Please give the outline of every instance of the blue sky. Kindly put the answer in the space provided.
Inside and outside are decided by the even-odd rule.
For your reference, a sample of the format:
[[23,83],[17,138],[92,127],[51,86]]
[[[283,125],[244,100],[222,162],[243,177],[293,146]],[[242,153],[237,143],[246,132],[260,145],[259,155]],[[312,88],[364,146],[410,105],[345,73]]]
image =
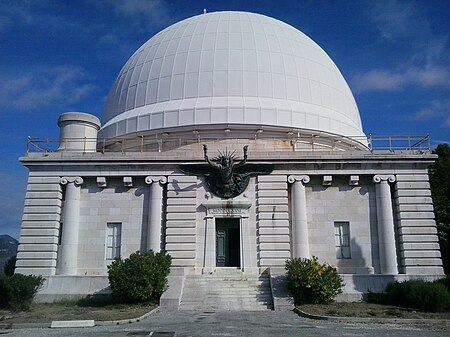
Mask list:
[[0,0],[0,138],[0,233],[18,238],[28,171],[17,161],[25,153],[27,136],[46,138],[58,138],[57,117],[65,111],[84,111],[100,117],[106,96],[122,66],[138,47],[160,30],[178,21],[201,13],[205,7],[208,12],[226,10],[249,11],[267,15],[283,21],[302,31],[318,43],[335,62],[349,83],[357,102],[366,134],[381,135],[430,135],[434,145],[450,141],[450,6],[448,0],[376,0],[345,0],[339,1],[303,0],[252,0],[229,1],[161,0]]

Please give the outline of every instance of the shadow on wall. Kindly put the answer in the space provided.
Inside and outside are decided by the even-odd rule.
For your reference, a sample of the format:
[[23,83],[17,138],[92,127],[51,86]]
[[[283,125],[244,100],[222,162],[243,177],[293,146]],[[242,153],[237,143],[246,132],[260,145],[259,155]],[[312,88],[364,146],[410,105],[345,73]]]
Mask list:
[[260,275],[259,280],[260,284],[258,286],[258,292],[256,296],[257,301],[262,304],[266,306],[267,306],[268,309],[274,309],[273,298],[273,297],[270,284],[270,279],[266,273],[266,275],[262,274],[264,275]]
[[367,294],[370,292],[377,293],[381,293],[389,283],[396,281],[396,276],[392,275],[388,275],[374,274],[374,268],[371,266],[367,266],[364,258],[362,257],[360,245],[353,238],[351,241],[352,252],[359,252],[361,259],[360,259],[362,267],[357,268],[354,273],[348,274],[340,274],[344,279],[345,287],[343,297],[341,294],[340,298],[345,301],[352,301],[367,300]]
[[388,284],[397,281],[396,277],[393,275],[384,275],[379,274],[375,275],[341,275],[344,277],[345,289],[345,297],[344,301],[352,301],[367,300],[367,296],[369,292],[376,293],[382,293],[385,289]]
[[285,274],[285,270],[278,268],[270,268],[270,284],[273,302],[273,306],[274,310],[278,311],[283,310],[292,310],[294,307],[294,300],[287,288],[287,279]]
[[148,212],[149,210],[148,206],[150,201],[149,198],[149,190],[148,186],[141,186],[136,189],[134,193],[136,197],[139,197],[143,196],[143,201],[141,225],[141,232],[140,236],[141,240],[140,245],[140,252],[144,252],[147,251],[147,237],[149,222],[148,220],[149,214]]
[[65,300],[78,300],[90,296],[100,297],[104,298],[110,296],[111,292],[109,285],[109,281],[107,276],[83,276],[79,275],[75,276],[51,276],[47,277],[43,285],[36,295],[35,300],[39,303],[50,303]]
[[379,264],[379,258],[378,235],[378,231],[376,213],[376,202],[375,189],[373,185],[369,188],[368,182],[363,189],[362,187],[359,193],[364,194],[369,193],[369,199],[368,197],[369,205],[369,222],[371,245],[370,249],[371,251],[372,265],[374,269],[374,273],[379,273],[380,269]]
[[343,293],[337,297],[338,301],[355,301],[366,300],[368,292],[383,292],[387,284],[395,281],[394,276],[392,275],[376,275],[372,266],[368,265],[362,254],[361,246],[357,243],[355,239],[351,239],[351,259],[346,259],[338,260],[339,273],[343,278],[345,286],[344,285]]
[[192,184],[186,187],[182,188],[179,185],[179,181],[175,179],[174,178],[171,182],[172,187],[173,185],[173,190],[177,195],[181,192],[192,191],[196,191],[197,189],[200,185],[196,183],[192,183]]
[[350,242],[350,258],[345,258],[337,259],[337,265],[339,273],[344,274],[373,274],[373,270],[372,266],[368,265],[365,258],[363,256],[362,248],[357,242],[355,238],[352,238]]

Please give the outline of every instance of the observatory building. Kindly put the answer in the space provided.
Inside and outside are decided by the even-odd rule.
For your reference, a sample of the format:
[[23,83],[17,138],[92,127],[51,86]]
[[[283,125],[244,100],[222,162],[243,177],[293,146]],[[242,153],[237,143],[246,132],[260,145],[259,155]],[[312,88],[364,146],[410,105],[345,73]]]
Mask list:
[[[244,294],[253,294],[256,301],[250,306],[280,309],[290,305],[281,287],[286,259],[318,257],[319,261],[335,266],[344,279],[345,288],[340,300],[356,300],[369,291],[381,291],[387,283],[415,278],[434,279],[443,276],[438,240],[429,185],[427,168],[433,161],[426,139],[404,138],[406,146],[396,147],[391,139],[375,148],[376,138],[365,136],[355,100],[343,76],[328,55],[306,35],[289,25],[263,15],[241,12],[215,12],[192,17],[172,25],[151,38],[132,55],[118,75],[107,99],[101,121],[93,115],[77,112],[64,113],[59,117],[60,138],[54,147],[44,148],[48,142],[30,139],[28,152],[20,160],[29,170],[16,273],[43,275],[47,280],[38,297],[41,302],[108,292],[107,266],[117,257],[125,258],[135,251],[164,251],[172,256],[172,265],[168,290],[160,300],[163,307],[179,309],[201,307],[207,289],[216,289],[217,303],[237,309],[246,307],[251,302],[234,287],[241,304],[224,301],[219,291],[238,280],[246,286]],[[250,288],[255,279],[261,282],[256,290]],[[264,295],[257,294],[266,286]]]

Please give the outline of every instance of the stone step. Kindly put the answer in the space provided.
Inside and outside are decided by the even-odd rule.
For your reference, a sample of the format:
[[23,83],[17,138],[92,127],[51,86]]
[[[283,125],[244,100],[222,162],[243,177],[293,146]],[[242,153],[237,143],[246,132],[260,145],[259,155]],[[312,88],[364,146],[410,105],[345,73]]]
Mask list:
[[273,308],[273,302],[269,279],[267,275],[245,275],[240,271],[235,268],[220,269],[213,274],[207,275],[191,275],[187,276],[184,283],[183,292],[179,307],[180,310],[210,310],[219,311],[242,310],[269,310]]
[[182,306],[206,306],[219,307],[233,305],[238,306],[236,305],[245,306],[265,306],[267,309],[267,305],[271,303],[268,302],[260,301],[247,302],[249,301],[243,301],[241,302],[233,300],[234,301],[223,301],[221,300],[213,303],[209,303],[205,302],[200,303],[197,301],[188,301],[186,302],[184,301],[179,304]]
[[253,286],[246,286],[248,287],[242,286],[228,287],[223,285],[211,286],[206,285],[202,286],[196,286],[185,283],[185,287],[187,286],[190,288],[194,288],[198,290],[206,291],[211,290],[211,291],[220,290],[240,291],[244,291],[250,289],[252,289],[257,292],[262,291],[265,289],[269,290],[270,288],[271,287]]
[[215,285],[210,285],[196,286],[191,284],[185,283],[185,288],[186,286],[191,287],[200,290],[206,291],[210,290],[214,291],[215,290],[223,290],[238,291],[243,290],[252,289],[256,291],[261,291],[265,289],[270,289],[269,285],[268,287],[258,285],[258,286],[253,285],[245,286],[241,286],[229,287],[225,285],[219,285],[213,286]]
[[188,301],[182,301],[181,304],[188,305],[204,305],[217,306],[226,304],[247,305],[265,305],[267,308],[267,304],[270,304],[271,300],[265,301],[260,301],[256,300],[250,301],[238,301],[235,299],[228,299],[230,300],[222,299],[218,299],[217,301],[213,302],[204,301],[202,302],[192,300]]
[[194,284],[199,286],[204,285],[215,286],[213,285],[232,286],[240,286],[238,285],[247,286],[257,286],[261,285],[265,286],[270,284],[269,282],[257,281],[229,281],[225,280],[221,281],[222,280],[216,281],[217,280],[211,281],[204,280],[198,282],[190,280],[186,280],[185,284]]
[[233,305],[250,306],[264,306],[267,308],[268,304],[271,304],[271,301],[237,301],[233,300],[227,301],[221,300],[216,303],[212,304],[204,303],[200,303],[197,301],[182,301],[180,305],[189,306],[218,306],[216,307]]
[[[258,294],[271,293],[269,289],[247,289],[243,288],[237,289],[238,288],[232,289],[219,289],[221,288],[213,289],[208,289],[192,288],[195,290],[191,293],[215,294],[222,293],[227,293],[245,295],[253,295]],[[187,295],[191,292],[189,290],[190,288],[185,286],[185,291]]]
[[268,280],[239,280],[219,279],[195,279],[193,280],[185,280],[188,282],[198,284],[214,284],[218,283],[223,284],[252,284],[256,285],[260,284],[267,285],[271,282]]
[[[219,289],[221,288],[213,289],[208,289],[190,288],[186,288],[186,285],[185,288],[185,294],[196,293],[201,293],[207,295],[207,294],[211,295],[220,294],[228,294],[226,293],[233,294],[246,295],[250,296],[264,294],[271,294],[270,290],[268,289],[263,289],[259,290],[255,289]],[[194,289],[191,292],[190,289]]]
[[194,281],[201,281],[199,282],[205,281],[212,282],[216,281],[237,282],[269,282],[269,278],[243,278],[233,277],[228,278],[218,277],[212,277],[208,276],[206,277],[196,277],[191,279]]
[[198,285],[190,283],[185,282],[184,286],[193,287],[191,288],[200,289],[205,291],[209,290],[224,289],[234,290],[237,291],[241,290],[252,289],[258,291],[266,289],[270,289],[270,288],[269,284],[265,285],[244,285],[246,284],[237,285],[231,286],[233,285],[219,284],[202,284]]
[[186,280],[188,281],[202,283],[213,283],[217,282],[234,283],[248,283],[246,282],[255,283],[270,283],[269,279],[248,279],[228,278],[221,278],[213,277],[215,278],[206,277],[204,278],[190,278]]
[[246,305],[244,304],[238,304],[235,303],[231,304],[223,304],[212,306],[205,305],[201,304],[191,304],[187,305],[181,304],[178,309],[182,311],[185,310],[199,310],[204,311],[208,310],[221,311],[259,311],[266,310],[264,311],[272,310],[272,306],[268,304],[254,304],[254,303]]
[[233,296],[232,294],[224,295],[220,294],[216,294],[216,295],[203,296],[199,300],[199,296],[195,297],[191,295],[189,296],[183,296],[182,301],[199,301],[208,300],[212,299],[217,298],[217,300],[227,300],[246,301],[252,301],[267,300],[271,300],[272,296],[267,295],[263,296],[249,296],[245,297],[239,296]]
[[264,310],[272,310],[273,306],[271,304],[261,303],[242,303],[230,302],[228,303],[218,303],[217,305],[213,305],[194,303],[186,303],[188,304],[182,303],[180,304],[178,309],[181,310],[214,310],[218,311],[239,310],[245,311]]
[[195,289],[196,292],[209,293],[215,293],[219,292],[220,293],[224,292],[235,293],[242,293],[244,294],[249,293],[249,294],[253,293],[257,294],[265,292],[265,291],[270,292],[270,287],[269,289],[265,288],[261,288],[257,289],[253,288],[251,289],[242,287],[236,288],[219,288],[221,287],[213,288],[212,287],[206,288],[195,287],[191,287],[184,285],[185,289],[187,288],[186,292],[187,290],[188,292],[190,288]]
[[222,267],[215,269],[214,273],[210,275],[232,275],[230,274],[242,275],[242,271],[239,269],[235,267]]
[[185,288],[186,286],[191,287],[197,289],[209,290],[224,289],[236,290],[245,289],[253,289],[258,291],[261,290],[266,289],[270,290],[270,286],[268,283],[267,285],[243,284],[233,286],[224,284],[216,283],[218,284],[198,284],[186,282],[184,284]]

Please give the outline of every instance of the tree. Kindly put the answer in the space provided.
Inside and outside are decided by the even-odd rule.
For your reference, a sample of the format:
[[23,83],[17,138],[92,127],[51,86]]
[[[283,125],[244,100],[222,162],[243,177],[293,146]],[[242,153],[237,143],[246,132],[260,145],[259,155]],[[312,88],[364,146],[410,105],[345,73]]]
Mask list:
[[16,255],[14,255],[7,261],[4,267],[4,274],[7,276],[12,276],[14,273],[16,261]]
[[429,172],[430,178],[430,183],[438,232],[444,269],[446,274],[450,274],[450,148],[448,144],[439,144],[433,152],[438,155],[438,158],[434,164],[430,166]]

